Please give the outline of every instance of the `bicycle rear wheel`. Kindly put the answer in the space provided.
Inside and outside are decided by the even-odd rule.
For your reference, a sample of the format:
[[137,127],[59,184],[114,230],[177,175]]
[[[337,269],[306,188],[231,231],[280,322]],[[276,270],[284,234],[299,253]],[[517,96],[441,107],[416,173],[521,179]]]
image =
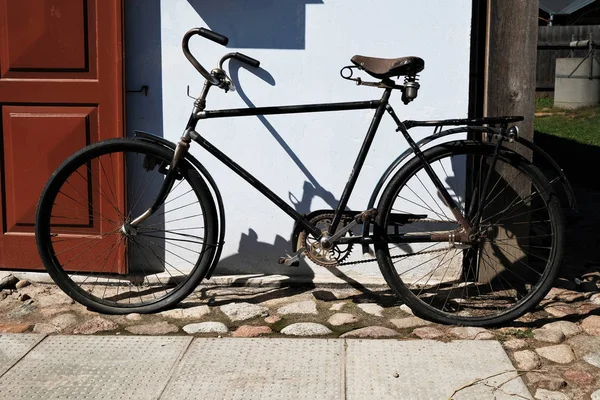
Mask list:
[[74,154],[56,170],[45,187],[39,202],[36,219],[36,236],[39,253],[48,272],[58,286],[76,301],[99,312],[114,314],[155,312],[172,306],[190,294],[203,278],[212,262],[217,244],[217,220],[214,202],[205,183],[195,169],[184,160],[179,163],[175,182],[162,206],[132,231],[122,231],[123,225],[142,214],[152,204],[163,182],[173,156],[173,150],[139,139],[113,139],[91,145]]
[[[391,180],[380,200],[375,233],[387,242],[376,246],[377,259],[383,275],[390,286],[417,315],[442,323],[481,326],[499,324],[519,317],[538,303],[549,290],[557,274],[563,256],[563,220],[558,200],[553,192],[551,183],[530,163],[514,152],[502,149],[483,198],[483,209],[478,220],[480,228],[473,233],[478,238],[455,242],[451,233],[460,231],[460,225],[437,191],[419,159],[415,158],[402,167]],[[474,224],[485,181],[493,158],[494,146],[466,141],[444,144],[425,151],[424,156],[457,204],[461,214]],[[398,238],[404,235],[428,235],[434,231],[444,238],[418,243],[393,243],[392,237]],[[411,214],[408,221],[401,216]]]

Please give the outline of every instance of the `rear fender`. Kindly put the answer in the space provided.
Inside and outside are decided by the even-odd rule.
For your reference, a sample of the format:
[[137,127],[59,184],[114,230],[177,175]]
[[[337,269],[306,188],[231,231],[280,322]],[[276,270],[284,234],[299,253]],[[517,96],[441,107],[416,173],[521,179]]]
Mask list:
[[[524,138],[519,137],[516,142],[532,151],[534,159],[541,160],[546,164],[547,168],[542,171],[552,183],[560,188],[558,191],[561,202],[575,212],[577,212],[577,206],[575,196],[571,185],[564,172],[552,157],[548,153],[532,142]],[[406,159],[415,153],[410,147],[395,159],[385,171],[377,183],[373,191],[366,209],[374,208],[376,202],[379,197],[384,185]],[[431,142],[443,137],[458,133],[485,132],[491,132],[488,128],[479,126],[465,126],[441,131],[420,140],[416,143],[420,149]],[[363,237],[368,236],[370,227],[367,223],[363,227]],[[559,181],[561,185],[556,185]]]

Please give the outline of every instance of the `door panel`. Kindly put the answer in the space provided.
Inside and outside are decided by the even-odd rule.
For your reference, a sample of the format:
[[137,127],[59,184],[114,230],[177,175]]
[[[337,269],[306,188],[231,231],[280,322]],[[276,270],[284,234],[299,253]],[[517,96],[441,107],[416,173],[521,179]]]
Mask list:
[[[37,253],[33,232],[36,206],[42,189],[55,168],[71,154],[86,145],[105,139],[123,136],[122,27],[122,0],[0,0],[0,111],[1,118],[0,211],[0,269],[42,269]],[[71,206],[52,227],[73,235],[73,240],[88,241],[114,227],[89,225],[89,212],[97,212],[107,206],[106,199],[93,194],[106,178],[98,174],[98,170],[91,166],[89,173],[82,171],[86,179],[73,184],[70,195],[80,203],[81,207]],[[92,270],[99,267],[108,272],[123,269],[119,254],[104,267],[96,265],[94,258],[102,260],[103,245],[95,247],[86,265],[72,265],[72,269]],[[116,173],[109,179],[116,180],[117,186],[124,185],[121,162],[117,159],[112,167]],[[119,193],[113,201],[120,204],[124,203],[124,193]]]

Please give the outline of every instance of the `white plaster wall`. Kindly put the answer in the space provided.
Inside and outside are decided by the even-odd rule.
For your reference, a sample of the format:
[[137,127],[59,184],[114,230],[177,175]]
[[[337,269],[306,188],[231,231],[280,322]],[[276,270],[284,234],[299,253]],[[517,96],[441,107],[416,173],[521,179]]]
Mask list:
[[[186,96],[186,84],[197,94],[202,88],[202,79],[181,53],[181,38],[189,28],[203,26],[230,37],[228,49],[198,37],[192,39],[191,50],[208,69],[213,68],[226,51],[240,51],[261,61],[260,77],[234,63],[229,70],[238,70],[238,84],[247,98],[245,103],[239,92],[227,93],[214,89],[208,99],[208,109],[247,107],[248,100],[256,106],[367,100],[380,98],[381,90],[357,86],[340,78],[339,71],[356,54],[381,57],[421,56],[427,63],[420,80],[422,87],[417,100],[407,106],[402,105],[399,91],[392,94],[391,103],[401,119],[429,119],[467,117],[471,1],[414,0],[311,0],[282,2],[274,0],[249,1],[243,0],[206,1],[188,0],[162,0],[159,6],[153,1],[129,0],[126,6],[127,64],[127,86],[132,89],[148,83],[150,96],[128,95],[128,131],[141,127],[176,142],[185,127],[193,101]],[[197,131],[252,173],[284,199],[302,199],[306,188],[315,187],[320,194],[301,207],[303,212],[334,206],[342,191],[373,114],[373,110],[343,112],[223,119],[200,121]],[[227,219],[226,242],[218,272],[269,273],[316,275],[330,275],[323,268],[304,265],[297,269],[287,269],[276,264],[277,258],[291,249],[288,242],[293,220],[196,145],[191,150],[207,167],[218,183],[224,197]],[[393,120],[385,115],[349,204],[352,210],[364,210],[374,185],[385,168],[407,146],[400,134],[394,131]],[[364,275],[380,275],[376,263],[352,268]],[[415,130],[415,140],[428,132]],[[161,63],[161,72],[147,65]],[[153,26],[143,24],[149,19],[155,22]]]

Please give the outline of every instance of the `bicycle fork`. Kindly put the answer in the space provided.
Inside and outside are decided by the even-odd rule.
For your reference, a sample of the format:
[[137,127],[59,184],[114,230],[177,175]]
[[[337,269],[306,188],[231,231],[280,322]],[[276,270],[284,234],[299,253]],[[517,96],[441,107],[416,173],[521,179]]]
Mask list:
[[[126,235],[134,235],[136,227],[150,217],[165,201],[172,188],[174,183],[177,178],[177,166],[187,153],[189,149],[192,138],[192,134],[196,121],[190,118],[190,121],[175,149],[173,159],[170,164],[169,169],[166,174],[165,178],[158,193],[151,206],[143,213],[128,223],[126,220],[121,228],[121,232]],[[197,110],[198,105],[195,105],[193,116]]]

